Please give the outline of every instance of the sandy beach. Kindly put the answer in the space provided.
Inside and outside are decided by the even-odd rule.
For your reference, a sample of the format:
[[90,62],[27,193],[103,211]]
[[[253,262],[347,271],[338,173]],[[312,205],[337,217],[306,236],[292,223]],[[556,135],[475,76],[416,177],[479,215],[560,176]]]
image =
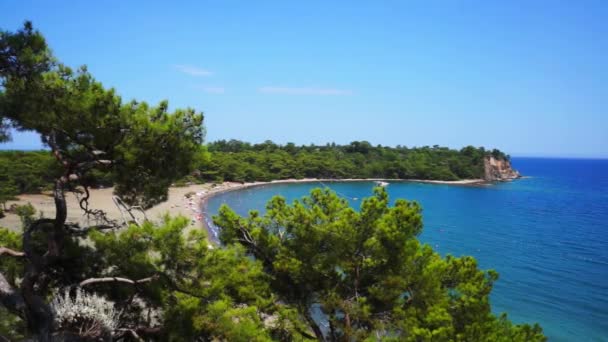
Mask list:
[[[208,199],[217,194],[224,192],[271,184],[325,182],[366,182],[370,181],[401,182],[416,182],[436,184],[463,185],[470,185],[485,184],[484,180],[478,179],[450,181],[416,180],[386,179],[295,179],[279,180],[268,182],[258,182],[244,183],[226,182],[219,184],[208,183],[191,185],[183,187],[170,187],[168,200],[147,210],[146,215],[149,220],[160,221],[163,215],[167,213],[175,216],[182,215],[191,219],[191,228],[202,227],[206,228],[210,237],[214,235],[207,223],[210,218],[204,217],[205,204]],[[102,189],[90,189],[89,208],[104,210],[110,219],[122,220],[120,211],[112,199],[113,193],[113,188],[106,188]],[[31,203],[37,210],[36,216],[53,217],[55,213],[55,206],[52,196],[45,194],[26,194],[18,196],[18,200],[6,202],[7,208],[14,204],[21,205]],[[67,221],[79,223],[82,227],[93,223],[84,216],[79,204],[77,196],[73,193],[67,193],[68,217]],[[5,227],[15,231],[21,231],[21,223],[19,217],[13,213],[7,212],[5,217],[0,219],[0,227]]]
[[[174,215],[180,214],[190,218],[193,215],[189,205],[189,199],[186,198],[186,194],[207,191],[211,188],[212,184],[204,184],[202,185],[193,185],[185,187],[170,187],[168,200],[146,211],[146,216],[151,220],[156,220],[161,218],[164,214],[168,212]],[[102,189],[90,189],[89,209],[99,209],[105,211],[110,219],[122,220],[120,211],[112,199],[113,193],[113,188],[106,188]],[[42,215],[45,217],[54,217],[55,213],[55,206],[52,196],[45,194],[26,194],[18,196],[17,201],[7,201],[7,208],[14,204],[21,205],[31,203],[37,211],[36,216]],[[92,223],[87,221],[87,218],[83,216],[83,212],[79,206],[78,197],[73,193],[66,193],[68,212],[68,216],[67,221],[78,223],[83,226]],[[19,232],[21,228],[21,223],[19,217],[13,213],[6,213],[6,216],[0,220],[0,226],[8,228]]]

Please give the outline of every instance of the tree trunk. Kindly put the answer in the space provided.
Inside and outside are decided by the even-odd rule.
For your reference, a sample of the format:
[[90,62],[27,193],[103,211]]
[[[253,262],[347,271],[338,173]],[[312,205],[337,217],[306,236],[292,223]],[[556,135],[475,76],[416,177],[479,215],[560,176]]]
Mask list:
[[[25,272],[23,280],[21,284],[21,292],[26,305],[26,318],[28,330],[34,334],[37,341],[50,341],[52,336],[53,317],[51,308],[45,300],[44,295],[38,292],[44,291],[44,287],[39,284],[40,276],[47,271],[55,262],[60,255],[65,235],[65,223],[67,216],[67,206],[64,193],[65,179],[56,180],[54,191],[54,198],[56,209],[55,219],[51,221],[42,219],[32,222],[24,234],[24,248],[29,258],[28,263],[25,268]],[[30,244],[31,235],[43,225],[52,223],[52,228],[47,233],[47,251],[42,255],[36,255]]]
[[329,318],[330,336],[333,341],[337,341],[337,335],[335,327],[333,321],[334,323],[335,317],[335,310],[332,310],[332,311]]

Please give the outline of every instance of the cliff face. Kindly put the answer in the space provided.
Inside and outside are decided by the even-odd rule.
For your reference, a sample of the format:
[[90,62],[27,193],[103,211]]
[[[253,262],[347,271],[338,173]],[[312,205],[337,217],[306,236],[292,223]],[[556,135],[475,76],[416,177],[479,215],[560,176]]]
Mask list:
[[497,159],[492,156],[489,156],[484,159],[484,179],[487,181],[508,181],[519,178],[521,177],[520,173],[512,168],[510,161],[506,160],[501,160]]

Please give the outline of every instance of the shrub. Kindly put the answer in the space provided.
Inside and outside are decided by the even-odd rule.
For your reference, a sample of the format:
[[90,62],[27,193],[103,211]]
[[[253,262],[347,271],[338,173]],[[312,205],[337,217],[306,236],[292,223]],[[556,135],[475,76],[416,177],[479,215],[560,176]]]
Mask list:
[[113,303],[102,297],[84,292],[81,288],[77,288],[75,296],[70,296],[70,291],[66,290],[63,295],[57,295],[51,303],[51,307],[54,315],[54,322],[58,331],[79,333],[82,336],[97,338],[111,334],[118,326],[118,318],[119,314],[115,309]]

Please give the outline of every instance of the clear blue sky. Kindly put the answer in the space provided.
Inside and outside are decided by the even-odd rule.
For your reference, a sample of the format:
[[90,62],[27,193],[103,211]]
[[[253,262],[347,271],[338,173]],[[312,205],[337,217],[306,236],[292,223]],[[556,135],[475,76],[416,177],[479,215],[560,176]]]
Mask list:
[[[125,100],[134,98],[154,103],[167,98],[173,108],[189,106],[206,112],[207,140],[234,138],[254,142],[270,139],[280,143],[347,143],[353,140],[367,140],[375,144],[416,146],[437,144],[457,148],[467,145],[497,147],[514,155],[589,157],[608,157],[608,1],[394,1],[194,1],[190,2],[120,1],[0,1],[0,28],[14,31],[28,18],[44,33],[58,58],[70,66],[88,65],[90,71],[107,86],[115,87]],[[13,142],[0,148],[35,148],[41,146],[36,136],[16,134]]]

